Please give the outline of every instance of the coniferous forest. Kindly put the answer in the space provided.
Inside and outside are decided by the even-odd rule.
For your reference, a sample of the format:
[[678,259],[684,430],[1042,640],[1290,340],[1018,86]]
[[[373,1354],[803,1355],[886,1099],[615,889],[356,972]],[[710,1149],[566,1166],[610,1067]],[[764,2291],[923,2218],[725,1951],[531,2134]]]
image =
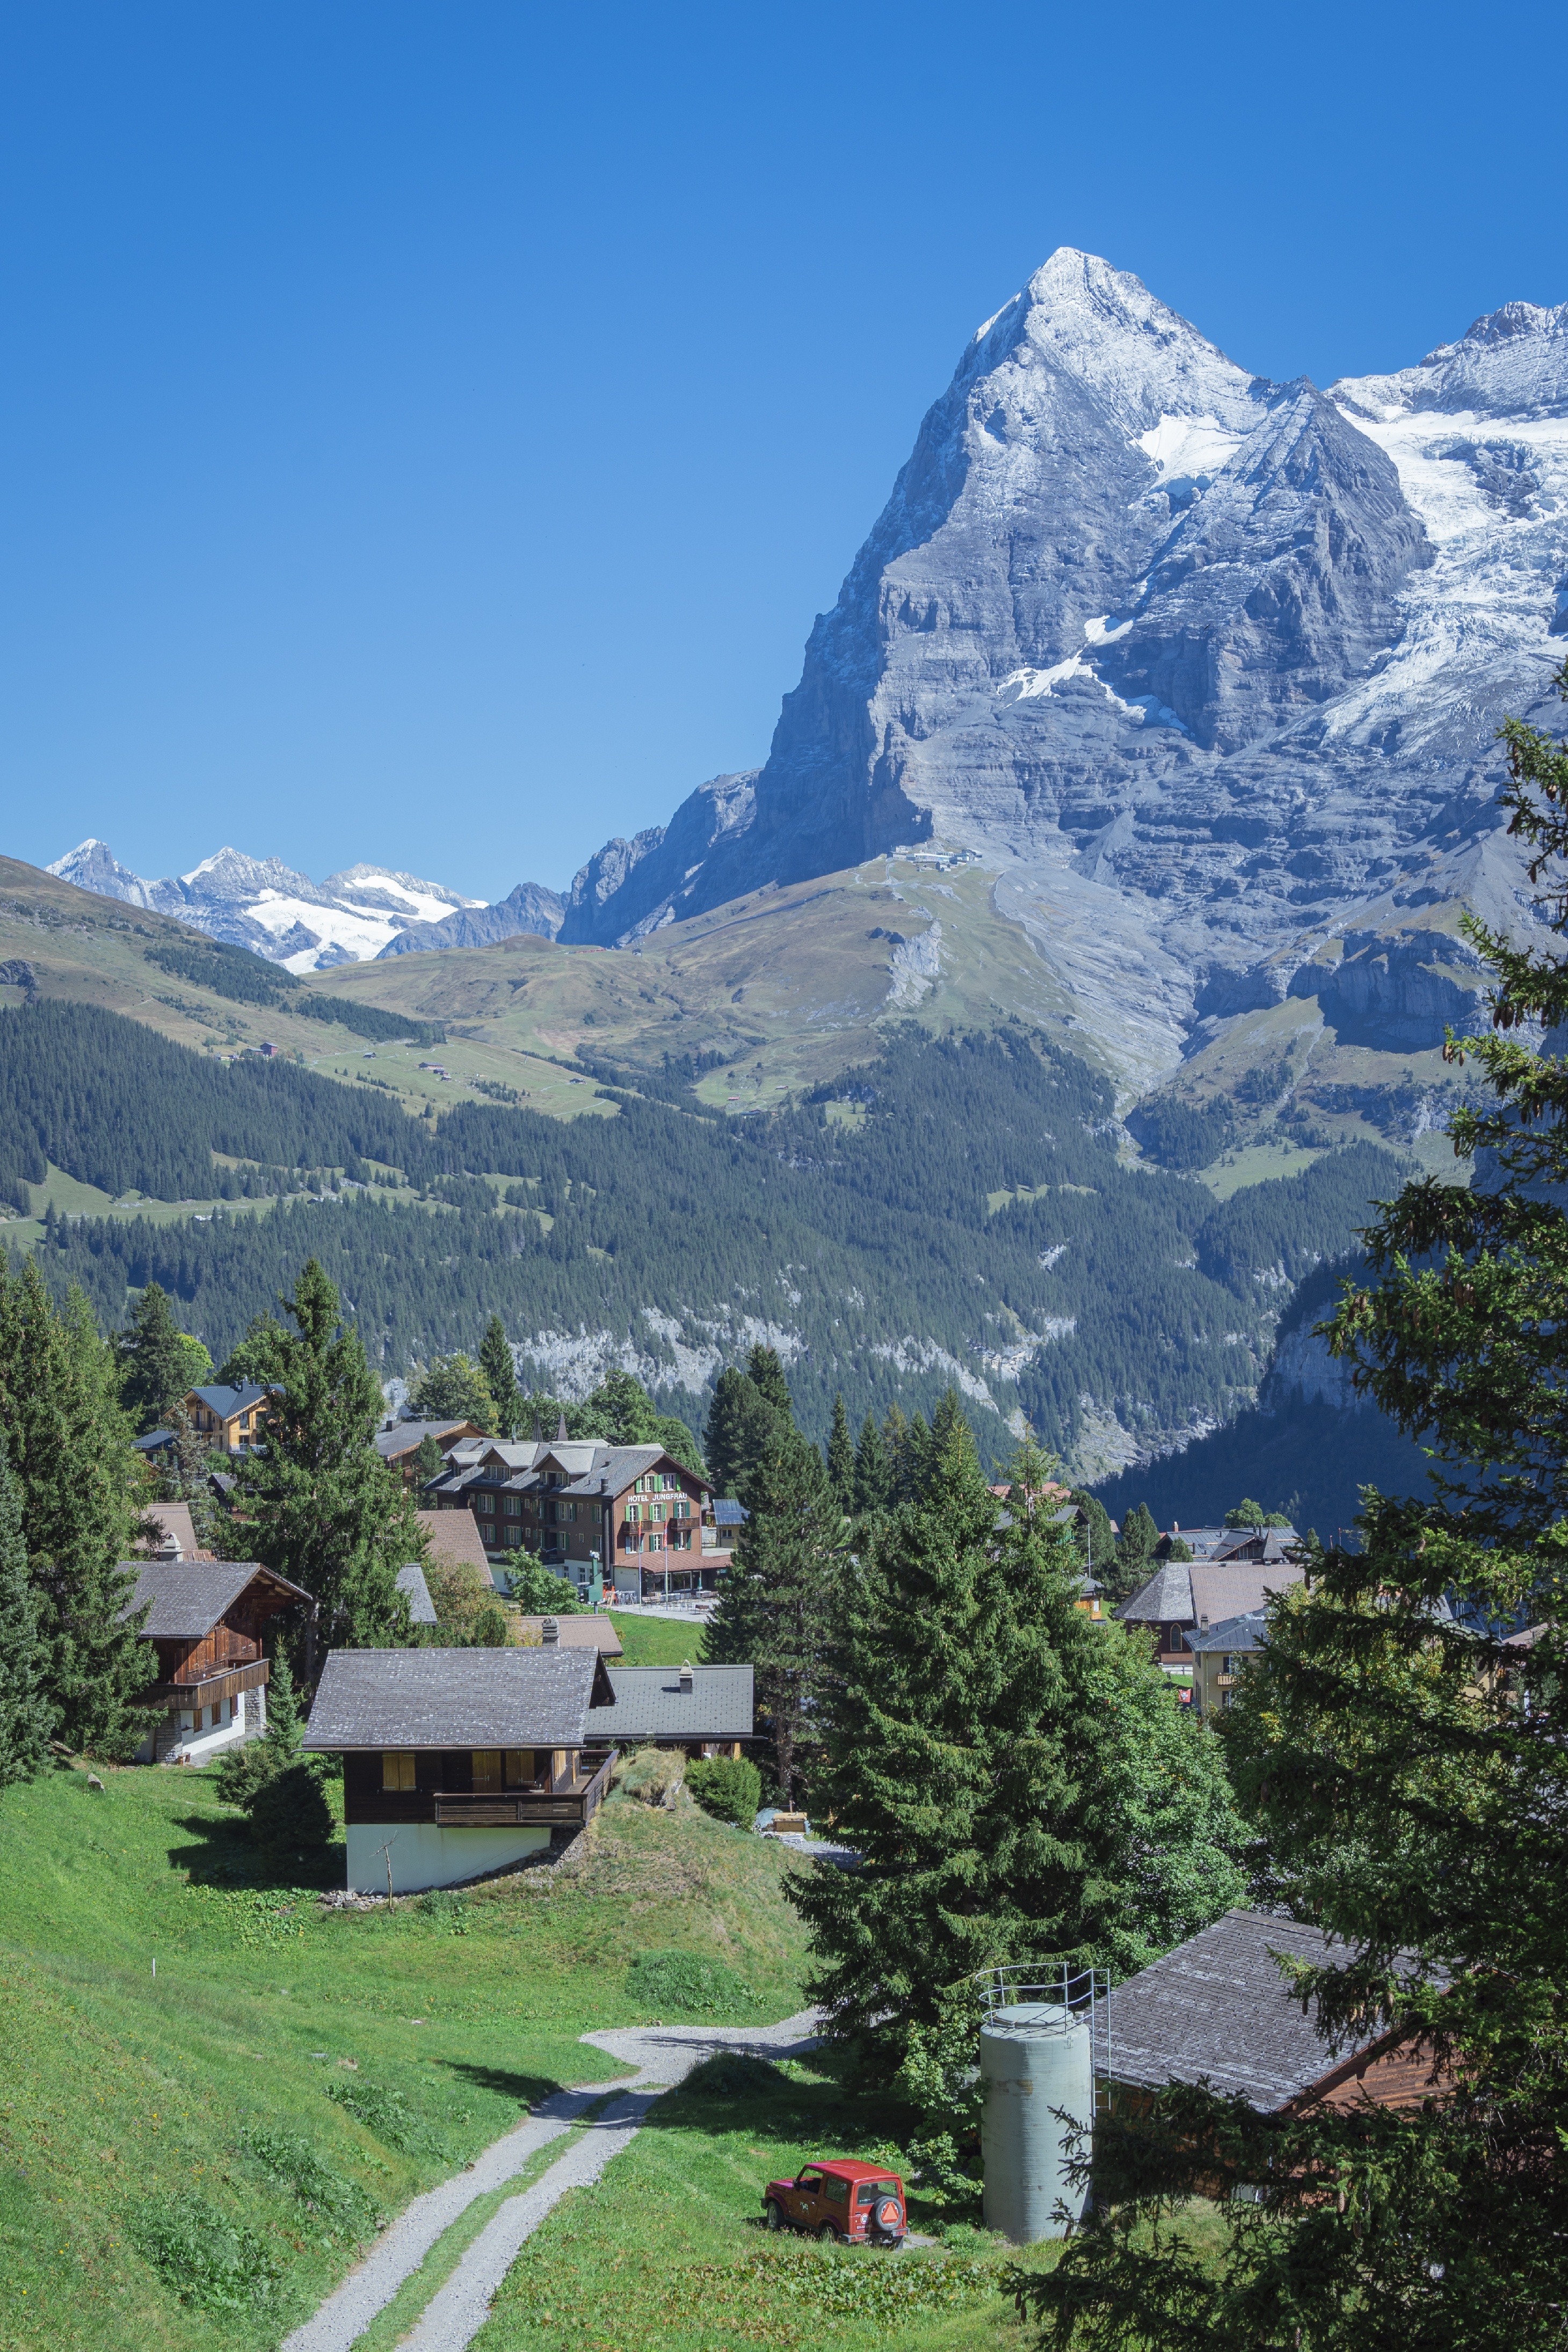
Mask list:
[[257,1057],[214,1063],[112,1013],[46,1001],[0,1017],[0,1176],[19,1208],[48,1162],[121,1198],[132,1189],[160,1201],[277,1196],[273,1206],[175,1223],[128,1216],[49,1221],[39,1259],[52,1288],[80,1283],[105,1329],[123,1323],[130,1294],[156,1279],[217,1363],[313,1255],[339,1286],[383,1377],[455,1349],[475,1349],[491,1313],[539,1368],[541,1385],[572,1384],[574,1364],[627,1358],[666,1408],[698,1422],[713,1375],[763,1336],[782,1347],[805,1428],[825,1438],[836,1391],[856,1422],[894,1402],[928,1412],[956,1381],[984,1444],[1001,1454],[1016,1413],[1066,1454],[1096,1413],[1157,1440],[1231,1418],[1259,1379],[1278,1305],[1304,1273],[1347,1248],[1372,1200],[1396,1189],[1403,1169],[1391,1154],[1357,1145],[1220,1203],[1191,1177],[1129,1163],[1108,1081],[1022,1026],[938,1042],[911,1026],[825,1098],[742,1120],[602,1085],[616,1111],[563,1123],[524,1108],[461,1104],[423,1121],[384,1095]]

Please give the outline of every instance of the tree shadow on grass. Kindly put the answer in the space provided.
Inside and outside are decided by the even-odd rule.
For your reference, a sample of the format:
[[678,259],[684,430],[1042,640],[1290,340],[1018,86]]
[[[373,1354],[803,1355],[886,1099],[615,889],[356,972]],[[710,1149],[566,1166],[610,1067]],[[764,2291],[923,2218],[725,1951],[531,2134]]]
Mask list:
[[170,1866],[185,1871],[192,1883],[260,1890],[303,1889],[327,1891],[344,1885],[346,1851],[341,1843],[296,1853],[269,1852],[254,1843],[247,1822],[197,1814],[180,1818],[174,1826],[195,1836],[195,1844],[170,1848]]
[[451,2061],[441,2062],[443,2071],[483,2090],[514,2100],[531,2108],[563,2087],[555,2078],[519,2073],[485,2064]]

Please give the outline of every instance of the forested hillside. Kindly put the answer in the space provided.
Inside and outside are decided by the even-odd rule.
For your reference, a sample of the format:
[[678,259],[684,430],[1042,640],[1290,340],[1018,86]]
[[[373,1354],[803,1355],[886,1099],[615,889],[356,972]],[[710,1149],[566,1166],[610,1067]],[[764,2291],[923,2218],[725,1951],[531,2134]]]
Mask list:
[[942,1043],[908,1029],[837,1098],[738,1120],[619,1092],[614,1116],[563,1122],[521,1108],[461,1104],[429,1122],[407,1117],[390,1097],[250,1059],[217,1066],[112,1015],[47,1003],[0,1015],[0,1084],[12,1183],[35,1182],[40,1159],[119,1196],[131,1188],[168,1200],[237,1192],[314,1195],[198,1223],[128,1216],[49,1222],[41,1250],[51,1284],[80,1281],[105,1327],[123,1322],[129,1292],[156,1278],[218,1360],[312,1253],[342,1289],[384,1375],[477,1339],[495,1311],[544,1382],[583,1389],[619,1360],[689,1420],[717,1370],[753,1339],[771,1335],[788,1362],[805,1426],[824,1433],[836,1389],[852,1412],[926,1409],[955,1381],[993,1451],[1020,1411],[1086,1475],[1230,1417],[1254,1391],[1288,1286],[1321,1255],[1342,1250],[1371,1199],[1399,1181],[1393,1156],[1359,1145],[1221,1204],[1192,1179],[1127,1163],[1107,1081],[1023,1026]]

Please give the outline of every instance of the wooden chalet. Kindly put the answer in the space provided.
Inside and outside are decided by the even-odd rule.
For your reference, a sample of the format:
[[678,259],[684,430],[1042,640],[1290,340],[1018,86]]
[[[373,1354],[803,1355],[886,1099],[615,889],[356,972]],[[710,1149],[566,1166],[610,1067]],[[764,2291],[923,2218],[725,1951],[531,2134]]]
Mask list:
[[279,1612],[300,1605],[313,1613],[315,1604],[309,1593],[270,1570],[254,1563],[161,1559],[122,1564],[137,1572],[137,1586],[127,1613],[151,1604],[142,1635],[158,1653],[159,1677],[144,1695],[149,1703],[162,1703],[168,1711],[137,1751],[140,1761],[204,1763],[222,1749],[265,1728],[268,1664],[262,1648],[263,1629]]
[[398,1893],[461,1883],[521,1863],[591,1819],[607,1790],[616,1752],[607,1730],[616,1694],[597,1649],[552,1643],[530,1648],[333,1651],[328,1656],[310,1714],[305,1748],[342,1755],[348,1887],[371,1894],[391,1889]]
[[184,1410],[193,1428],[215,1450],[237,1454],[255,1449],[262,1441],[262,1431],[270,1394],[267,1388],[247,1382],[238,1387],[220,1384],[190,1390],[184,1399]]
[[1347,1952],[1317,1929],[1276,1915],[1235,1909],[1111,1991],[1106,2005],[1109,2038],[1103,2070],[1113,2112],[1136,2116],[1170,2084],[1207,2082],[1218,2094],[1240,2096],[1258,2113],[1295,2113],[1318,2103],[1339,2108],[1366,2105],[1409,2111],[1435,2094],[1431,2063],[1406,2035],[1385,2032],[1337,2053],[1319,2032],[1314,2011],[1303,2012],[1272,1952],[1279,1951],[1318,1966]]

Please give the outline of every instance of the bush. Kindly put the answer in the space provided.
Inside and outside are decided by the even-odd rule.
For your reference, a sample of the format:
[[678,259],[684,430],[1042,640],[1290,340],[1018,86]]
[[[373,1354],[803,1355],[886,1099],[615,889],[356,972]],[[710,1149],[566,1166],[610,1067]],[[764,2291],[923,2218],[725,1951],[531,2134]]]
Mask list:
[[[272,2181],[289,2189],[304,2209],[357,2242],[367,2241],[382,2226],[385,2217],[369,2195],[358,2184],[342,2175],[321,2158],[310,2143],[252,2124],[242,2136],[246,2150]],[[330,2246],[335,2242],[330,2234],[323,2242]]]
[[481,1611],[475,1622],[472,1637],[475,1646],[503,1647],[510,1643],[506,1620],[500,1609],[493,1604]]
[[182,2302],[213,2312],[249,2313],[272,2303],[280,2268],[259,2238],[203,2199],[194,2197],[153,2199],[142,2206],[131,2223],[131,2233],[139,2252]]
[[438,1887],[428,1890],[417,1898],[416,1907],[421,1914],[445,1926],[454,1934],[461,1935],[468,1932],[468,1902],[465,1894],[448,1887]]
[[757,1766],[748,1759],[715,1759],[693,1761],[688,1765],[684,1783],[700,1807],[715,1818],[750,1830],[762,1803],[762,1777]]
[[661,2014],[674,2012],[707,2014],[754,2008],[757,2000],[750,1986],[724,1962],[679,1949],[641,1953],[628,1970],[626,1990],[634,2000]]
[[335,1824],[317,1772],[311,1763],[302,1759],[270,1776],[258,1790],[247,1807],[254,1838],[269,1859],[276,1861],[308,1853],[319,1853],[333,1838]]
[[247,1812],[262,1787],[274,1776],[278,1764],[263,1739],[247,1739],[244,1743],[226,1748],[211,1770],[221,1801]]
[[384,2144],[406,2154],[426,2153],[446,2154],[445,2143],[409,2106],[400,2091],[356,2076],[349,2081],[328,2083],[327,2096],[363,2124]]

